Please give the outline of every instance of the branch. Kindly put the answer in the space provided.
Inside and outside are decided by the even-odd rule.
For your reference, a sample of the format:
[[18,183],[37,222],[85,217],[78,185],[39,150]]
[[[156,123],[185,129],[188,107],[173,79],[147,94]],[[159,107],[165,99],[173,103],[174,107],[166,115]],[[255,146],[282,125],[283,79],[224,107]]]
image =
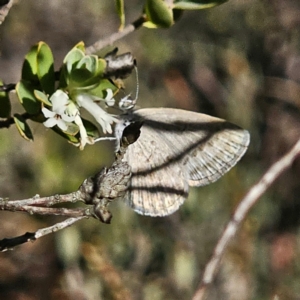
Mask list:
[[93,54],[110,45],[111,45],[122,38],[133,32],[137,29],[142,26],[142,25],[146,20],[145,16],[142,16],[139,18],[131,24],[125,26],[123,30],[115,33],[103,39],[96,42],[92,45],[86,48],[86,54]]
[[11,250],[16,246],[17,246],[30,241],[34,241],[44,236],[60,230],[70,226],[74,224],[76,222],[86,217],[82,216],[80,217],[74,218],[70,218],[63,221],[52,226],[37,230],[37,231],[32,233],[28,232],[23,235],[17,237],[11,238],[5,238],[1,240],[0,241],[0,251],[5,252],[3,251]]
[[252,207],[257,203],[259,199],[282,173],[289,168],[300,153],[300,139],[290,151],[270,167],[262,177],[249,191],[241,201],[234,213],[232,218],[227,225],[214,250],[213,256],[207,264],[204,271],[202,279],[198,288],[192,299],[194,300],[199,300],[204,299],[208,287],[213,281],[222,257],[228,244],[238,230]]
[[30,214],[49,215],[57,215],[69,217],[79,217],[84,216],[88,217],[92,216],[92,212],[91,207],[83,208],[57,208],[49,207],[56,204],[65,203],[69,202],[74,203],[78,201],[85,201],[81,198],[82,194],[79,190],[70,194],[62,195],[57,195],[46,197],[41,197],[37,195],[32,198],[25,199],[21,200],[16,200],[10,201],[7,199],[0,198],[0,210],[4,210],[13,212],[17,211],[26,212]]
[[81,217],[83,216],[88,217],[92,216],[92,212],[91,209],[87,208],[75,208],[71,209],[67,208],[50,208],[40,207],[28,206],[24,205],[20,207],[14,207],[10,209],[5,208],[6,210],[13,211],[17,211],[26,212],[32,215],[34,214],[45,215],[52,215],[70,217]]
[[0,210],[10,210],[10,206],[12,208],[17,207],[23,205],[32,205],[47,206],[47,207],[60,203],[65,203],[69,202],[74,203],[77,201],[84,201],[80,199],[81,195],[79,191],[78,191],[63,195],[61,195],[57,194],[52,196],[44,197],[40,197],[39,195],[35,195],[34,197],[26,199],[18,200],[11,200],[9,201],[5,199],[0,199]]
[[[8,92],[14,90],[16,86],[16,84],[12,83],[8,84],[6,84],[0,85],[0,92]],[[1,8],[0,11],[1,13]]]
[[[62,222],[46,228],[38,230],[34,233],[27,232],[23,235],[13,238],[5,238],[0,241],[0,251],[5,251],[18,245],[35,240],[45,235],[62,229],[86,217],[93,217],[107,224],[111,221],[112,215],[108,209],[109,203],[123,197],[126,193],[131,175],[131,169],[127,162],[122,161],[128,146],[136,141],[140,134],[141,122],[135,122],[124,129],[122,136],[119,141],[120,143],[119,149],[115,154],[115,160],[110,168],[104,168],[99,172],[93,176],[85,179],[77,191],[63,195],[55,195],[47,197],[41,197],[38,195],[27,199],[10,201],[7,199],[0,198],[0,210],[14,211],[20,211],[32,214],[51,215],[56,215],[72,217]],[[84,202],[87,206],[83,208],[50,207],[56,204],[69,202],[74,203],[78,201]]]
[[[4,120],[0,120],[0,128],[8,128],[15,123],[13,117],[10,117]],[[33,117],[34,116],[27,113],[23,113],[22,115],[21,113],[21,117],[25,120],[29,119]]]

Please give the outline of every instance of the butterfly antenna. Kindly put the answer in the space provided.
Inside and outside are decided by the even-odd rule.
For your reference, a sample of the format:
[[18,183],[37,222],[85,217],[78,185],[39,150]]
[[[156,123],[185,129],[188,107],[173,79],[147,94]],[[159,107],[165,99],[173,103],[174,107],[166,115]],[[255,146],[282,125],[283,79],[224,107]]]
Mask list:
[[131,99],[131,94],[128,95],[121,99],[119,103],[119,108],[124,111],[128,111],[134,108],[137,102],[139,93],[139,83],[138,74],[138,70],[136,65],[134,65],[134,68],[136,76],[136,91],[135,98],[133,99]]
[[136,64],[134,66],[136,77],[136,93],[135,100],[133,101],[137,102],[139,94],[139,83],[138,70]]

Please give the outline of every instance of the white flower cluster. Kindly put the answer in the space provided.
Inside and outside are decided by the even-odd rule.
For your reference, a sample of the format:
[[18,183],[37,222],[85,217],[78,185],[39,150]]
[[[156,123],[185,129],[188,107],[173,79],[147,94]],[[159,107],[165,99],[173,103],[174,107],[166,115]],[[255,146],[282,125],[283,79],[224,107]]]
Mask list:
[[102,127],[104,135],[107,133],[112,134],[112,123],[117,122],[117,118],[104,111],[95,101],[104,100],[108,106],[114,105],[113,93],[111,89],[106,89],[107,95],[105,99],[100,99],[88,94],[80,94],[76,96],[76,102],[69,98],[68,94],[59,89],[48,99],[52,105],[51,110],[45,107],[42,108],[42,112],[47,120],[42,124],[49,128],[57,125],[63,132],[67,132],[68,128],[74,123],[79,127],[80,141],[79,146],[82,151],[86,144],[94,144],[94,139],[88,136],[80,115],[80,108],[82,107],[89,112],[100,125]]

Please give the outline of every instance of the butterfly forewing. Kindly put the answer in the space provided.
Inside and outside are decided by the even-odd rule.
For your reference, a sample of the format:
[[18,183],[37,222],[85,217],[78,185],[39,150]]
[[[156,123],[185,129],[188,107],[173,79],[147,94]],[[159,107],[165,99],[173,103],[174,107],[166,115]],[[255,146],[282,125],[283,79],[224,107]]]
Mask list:
[[163,216],[168,215],[176,211],[186,198],[188,194],[188,184],[183,173],[185,171],[178,166],[170,164],[161,169],[155,158],[170,150],[164,144],[159,147],[156,145],[157,141],[149,142],[148,138],[158,138],[154,134],[153,129],[146,127],[142,129],[140,137],[135,143],[137,147],[129,147],[125,155],[125,157],[132,169],[132,175],[130,185],[124,201],[137,212],[144,215],[157,216]]
[[187,158],[186,165],[188,169],[189,178],[189,186],[204,186],[217,180],[232,168],[236,164],[246,151],[248,146],[250,137],[248,132],[237,127],[236,129],[228,129],[215,133],[207,142],[203,147],[196,148]]
[[154,108],[152,109],[139,109],[129,117],[133,120],[143,120],[140,137],[137,141],[128,147],[125,157],[132,169],[132,178],[125,202],[137,212],[141,214],[153,216],[162,216],[170,214],[177,210],[187,197],[188,193],[188,186],[201,186],[214,182],[233,167],[245,152],[249,143],[249,132],[221,119],[198,113],[176,109],[166,108]]

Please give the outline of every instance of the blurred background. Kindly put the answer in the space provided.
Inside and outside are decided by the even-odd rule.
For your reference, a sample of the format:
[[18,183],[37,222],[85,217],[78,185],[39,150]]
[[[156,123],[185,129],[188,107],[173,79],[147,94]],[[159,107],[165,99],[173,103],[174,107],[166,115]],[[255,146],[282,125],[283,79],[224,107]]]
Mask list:
[[[138,61],[140,92],[138,107],[177,107],[206,113],[226,119],[250,131],[251,145],[245,156],[237,166],[217,182],[206,187],[191,189],[189,198],[177,213],[165,218],[151,218],[138,215],[120,202],[110,205],[113,216],[112,225],[106,225],[94,220],[83,220],[70,228],[0,254],[0,299],[34,300],[39,299],[144,299],[148,300],[173,299],[190,299],[197,287],[204,268],[221,233],[241,198],[260,177],[264,171],[292,146],[300,136],[300,2],[296,0],[232,0],[213,9],[198,11],[186,11],[173,28],[152,30],[142,28],[103,51],[103,55],[117,45],[120,53],[131,51]],[[299,173],[300,163],[299,158],[289,170],[280,177],[251,212],[226,252],[213,286],[209,290],[208,299],[281,299],[300,299],[300,192]],[[43,40],[51,46],[58,68],[67,52],[82,39],[87,46],[117,31],[119,24],[113,1],[96,0],[76,1],[18,0],[0,29],[0,78],[6,83],[16,83],[19,79],[24,56],[33,44]],[[32,123],[34,142],[22,140],[14,126],[0,131],[0,196],[12,199],[23,199],[39,194],[44,196],[75,191],[86,177],[109,165],[113,159],[114,144],[107,142],[86,147],[82,152],[39,124]],[[0,212],[0,239],[19,235],[62,221],[60,217],[38,217],[20,213]],[[127,23],[138,19],[143,6],[143,0],[126,1]],[[136,80],[134,74],[126,82],[126,93],[135,92]],[[15,98],[13,112],[24,112]]]

